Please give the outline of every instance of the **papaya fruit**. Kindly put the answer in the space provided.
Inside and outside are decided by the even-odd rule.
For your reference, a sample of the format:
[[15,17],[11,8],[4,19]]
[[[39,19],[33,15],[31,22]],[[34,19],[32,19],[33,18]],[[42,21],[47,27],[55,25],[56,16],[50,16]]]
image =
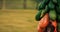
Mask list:
[[58,21],[60,24],[60,15],[58,13]]
[[51,10],[55,8],[55,6],[51,0],[48,5]]
[[57,16],[56,11],[54,10],[50,10],[49,15],[50,19],[52,20],[56,20]]
[[57,1],[57,0],[50,0],[55,4],[59,3]]
[[50,1],[51,0],[43,0],[43,4],[47,5]]
[[42,10],[38,11],[35,17],[36,21],[39,21],[43,16],[44,18],[44,15],[49,11],[47,10]]
[[46,6],[45,9],[45,13],[48,13],[50,10],[48,6]]
[[56,11],[59,15],[60,13],[60,6],[58,7],[57,5],[56,10]]
[[59,7],[60,5],[60,0],[57,0]]
[[46,0],[42,1],[39,5],[38,10],[45,9],[46,5],[48,4],[50,0]]
[[49,17],[48,13],[46,13],[43,18],[39,21],[39,26],[37,27],[41,28],[44,28],[48,25],[49,21]]
[[44,3],[40,3],[38,7],[38,11],[39,10],[45,9],[45,4]]
[[47,5],[46,8],[42,10],[40,18],[41,17],[42,17],[47,13],[49,12],[49,9]]
[[39,21],[40,20],[40,16],[42,11],[38,11],[35,17],[36,21]]

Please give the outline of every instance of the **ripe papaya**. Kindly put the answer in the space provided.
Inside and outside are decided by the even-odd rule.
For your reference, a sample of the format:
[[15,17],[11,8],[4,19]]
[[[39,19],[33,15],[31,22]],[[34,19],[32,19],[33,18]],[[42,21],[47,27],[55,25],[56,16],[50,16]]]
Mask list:
[[48,13],[46,13],[43,18],[39,21],[39,26],[37,27],[41,28],[44,28],[48,25],[49,21],[49,17]]
[[56,11],[54,10],[50,10],[49,15],[50,19],[52,20],[56,20],[57,16]]
[[54,9],[55,7],[55,6],[51,0],[48,5],[50,9]]

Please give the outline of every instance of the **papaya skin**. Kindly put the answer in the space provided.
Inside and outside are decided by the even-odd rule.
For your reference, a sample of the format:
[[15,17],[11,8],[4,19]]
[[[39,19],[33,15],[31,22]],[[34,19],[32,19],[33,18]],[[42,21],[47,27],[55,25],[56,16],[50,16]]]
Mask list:
[[40,19],[41,11],[38,11],[35,17],[36,22],[37,21],[40,21],[41,17]]
[[57,21],[55,20],[50,22],[53,23],[51,24],[55,27],[54,32],[57,32]]
[[47,12],[44,17],[39,21],[38,28],[37,27],[38,31],[39,32],[43,32],[44,28],[48,25],[49,21],[49,16]]
[[38,11],[39,10],[45,9],[46,5],[48,5],[48,4],[50,0],[44,0],[43,3],[42,1],[38,7]]
[[49,16],[51,20],[56,20],[57,16],[56,11],[54,10],[50,10],[49,12]]

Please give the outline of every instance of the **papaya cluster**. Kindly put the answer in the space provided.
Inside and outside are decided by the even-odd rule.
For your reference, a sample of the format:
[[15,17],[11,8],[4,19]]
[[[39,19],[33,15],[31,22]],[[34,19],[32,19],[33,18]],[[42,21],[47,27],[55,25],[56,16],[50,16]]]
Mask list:
[[39,4],[38,9],[38,11],[35,17],[36,21],[40,21],[41,17],[42,19],[43,17],[46,13],[48,13],[51,20],[58,20],[59,23],[60,19],[60,2],[57,0],[44,0]]

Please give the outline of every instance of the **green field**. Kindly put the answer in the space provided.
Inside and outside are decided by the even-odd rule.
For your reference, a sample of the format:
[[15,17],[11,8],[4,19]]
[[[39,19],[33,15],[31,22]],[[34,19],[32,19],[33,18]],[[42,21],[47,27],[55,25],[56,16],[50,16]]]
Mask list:
[[34,16],[35,18],[36,10],[0,10],[0,32],[37,32],[37,28],[36,30],[37,26],[37,21],[36,23]]

